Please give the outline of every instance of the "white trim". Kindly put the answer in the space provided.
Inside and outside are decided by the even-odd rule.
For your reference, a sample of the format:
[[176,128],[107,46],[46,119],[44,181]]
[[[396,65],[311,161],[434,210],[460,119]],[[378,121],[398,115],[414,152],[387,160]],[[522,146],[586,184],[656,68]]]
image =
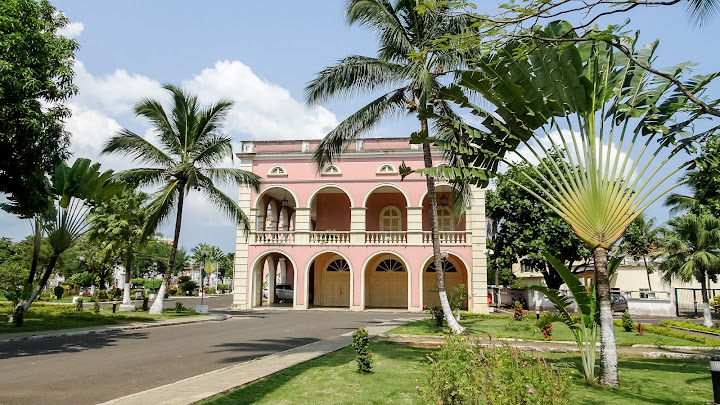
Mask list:
[[376,190],[382,187],[389,187],[394,188],[404,196],[406,201],[407,206],[410,206],[410,199],[404,190],[398,186],[394,184],[390,183],[380,183],[371,188],[366,194],[363,200],[362,208],[367,206],[367,202],[371,194]]
[[270,190],[274,188],[279,188],[289,193],[293,197],[295,204],[295,208],[300,207],[300,203],[295,193],[289,188],[283,185],[277,184],[267,184],[264,188],[259,191],[251,208],[258,208],[258,204],[265,193]]
[[320,191],[326,188],[336,188],[342,191],[346,194],[349,199],[350,203],[350,208],[355,207],[353,198],[349,191],[345,188],[337,184],[331,183],[330,184],[326,184],[319,187],[312,192],[308,199],[306,208],[312,209],[311,204],[313,200],[317,195]]
[[409,312],[411,309],[411,301],[412,287],[411,268],[406,259],[398,251],[384,250],[376,252],[368,257],[367,257],[362,266],[361,275],[361,301],[360,310],[365,310],[365,298],[366,292],[365,277],[368,264],[372,262],[377,257],[386,254],[396,256],[402,263],[406,270],[408,287],[407,306]]
[[342,258],[347,262],[350,269],[350,298],[349,305],[348,309],[352,309],[354,305],[354,278],[355,272],[353,268],[353,264],[348,257],[339,251],[335,250],[323,250],[313,255],[308,261],[305,270],[304,308],[307,309],[309,308],[309,273],[311,264],[317,259],[320,255],[328,253],[332,253]]
[[[378,168],[376,171],[376,175],[397,175],[398,173],[397,169],[395,167],[392,163],[382,163]],[[388,171],[382,171],[382,169],[388,167],[392,170]]]
[[[325,166],[324,166],[321,171],[321,176],[341,176],[342,172],[340,168],[335,164],[329,164]],[[337,171],[330,172],[328,172],[332,169],[334,169]]]
[[[267,176],[270,177],[287,177],[288,173],[284,166],[277,164],[279,165],[273,165],[269,170]],[[274,173],[272,172],[279,168],[279,173]]]
[[[350,151],[342,155],[342,159],[357,158],[365,158],[388,157],[389,155],[401,157],[422,156],[423,154],[422,150],[401,150],[397,151],[382,151],[354,152]],[[269,154],[245,153],[236,153],[236,157],[241,158],[248,158],[254,160],[280,160],[297,159],[312,160],[312,157],[308,153],[292,152],[286,153],[273,153]],[[442,157],[443,155],[442,151],[432,150],[431,155],[438,157]]]

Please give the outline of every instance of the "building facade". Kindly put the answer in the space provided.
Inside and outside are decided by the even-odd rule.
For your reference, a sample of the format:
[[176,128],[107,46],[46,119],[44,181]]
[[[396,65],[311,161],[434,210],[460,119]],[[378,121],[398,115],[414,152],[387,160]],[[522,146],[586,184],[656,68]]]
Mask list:
[[[318,168],[312,159],[319,141],[245,141],[238,156],[242,169],[254,172],[264,179],[259,193],[247,188],[240,188],[239,205],[248,215],[252,230],[238,229],[235,261],[233,309],[248,309],[274,305],[277,284],[293,289],[292,308],[334,307],[362,310],[372,308],[393,308],[421,312],[423,305],[439,305],[432,254],[426,180],[418,174],[402,179],[397,170],[403,162],[411,167],[422,167],[423,161],[422,150],[405,138],[360,139],[332,165]],[[469,207],[461,218],[453,217],[450,207],[450,186],[438,181],[436,189],[441,244],[448,292],[462,283],[468,288],[467,310],[487,313],[487,297],[485,240],[484,190],[473,188]],[[437,164],[442,160],[439,153],[434,158]]]

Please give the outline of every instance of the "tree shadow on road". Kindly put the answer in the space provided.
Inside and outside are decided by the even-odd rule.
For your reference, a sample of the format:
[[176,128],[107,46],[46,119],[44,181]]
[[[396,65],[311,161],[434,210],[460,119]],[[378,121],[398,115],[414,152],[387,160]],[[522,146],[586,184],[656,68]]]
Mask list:
[[294,348],[318,341],[321,339],[311,338],[283,338],[281,339],[265,339],[261,341],[242,342],[232,343],[225,343],[213,346],[217,349],[211,353],[219,353],[228,352],[237,353],[237,355],[220,360],[225,363],[238,363],[248,361]]
[[83,335],[67,336],[51,338],[34,339],[12,342],[4,342],[0,343],[0,360],[12,358],[45,355],[61,353],[73,353],[116,345],[119,340],[132,339],[147,339],[147,333],[141,332],[135,332],[131,333],[119,331],[107,332]]

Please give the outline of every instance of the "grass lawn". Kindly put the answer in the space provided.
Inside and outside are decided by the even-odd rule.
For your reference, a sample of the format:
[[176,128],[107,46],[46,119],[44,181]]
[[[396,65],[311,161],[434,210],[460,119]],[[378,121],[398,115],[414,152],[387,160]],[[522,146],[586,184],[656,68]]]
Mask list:
[[[172,308],[161,315],[150,315],[146,312],[120,312],[113,314],[110,308],[103,308],[97,315],[93,311],[92,303],[86,304],[84,312],[76,312],[74,306],[60,305],[46,305],[35,303],[31,307],[25,317],[23,327],[17,327],[12,324],[2,321],[0,323],[0,334],[43,331],[108,325],[133,322],[153,322],[161,320],[195,316],[204,316],[191,311],[176,313]],[[11,305],[2,302],[0,306],[0,321],[4,319],[11,311]]]
[[[257,404],[414,404],[422,401],[415,387],[422,384],[422,369],[421,361],[429,350],[381,342],[372,342],[370,347],[373,352],[373,373],[369,375],[360,375],[355,372],[354,350],[349,347],[287,369],[234,391],[201,403],[206,405]],[[581,361],[578,356],[563,354],[552,354],[546,357],[557,365],[570,368],[576,378],[569,380],[572,385],[573,404],[692,404],[707,403],[713,399],[708,361],[629,358],[623,358],[619,361],[621,388],[616,390],[606,390],[586,383],[580,378]]]
[[[545,340],[535,324],[535,320],[513,321],[508,318],[490,318],[486,319],[461,319],[460,324],[467,328],[472,336],[487,338],[489,333],[493,338],[513,338],[539,340]],[[634,344],[670,345],[693,346],[700,346],[700,343],[680,338],[664,336],[652,333],[646,332],[641,335],[634,331],[626,333],[623,328],[615,326],[616,345],[620,346],[630,346]],[[441,335],[450,331],[447,327],[430,326],[430,322],[426,320],[419,320],[391,330],[386,333],[391,334],[432,335]],[[552,341],[574,341],[574,335],[564,323],[556,322],[552,324]]]

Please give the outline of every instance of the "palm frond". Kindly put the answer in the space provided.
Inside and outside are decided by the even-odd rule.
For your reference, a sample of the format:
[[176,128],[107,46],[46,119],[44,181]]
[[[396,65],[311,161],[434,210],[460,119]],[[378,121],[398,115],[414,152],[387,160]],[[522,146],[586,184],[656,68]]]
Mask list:
[[177,205],[179,193],[181,192],[181,185],[179,181],[170,182],[150,196],[151,200],[147,207],[148,214],[146,223],[143,232],[143,238],[153,234],[162,223],[167,220],[174,210]]
[[209,179],[202,182],[203,186],[203,193],[205,198],[217,209],[227,217],[237,223],[239,227],[242,227],[246,233],[250,230],[250,223],[248,218],[239,206],[235,200],[231,198],[215,187]]
[[118,133],[105,143],[104,147],[100,154],[118,154],[129,157],[134,161],[164,166],[172,164],[173,159],[142,137],[126,129],[121,129]]
[[261,183],[261,177],[254,173],[240,169],[232,168],[212,168],[203,170],[204,174],[212,181],[222,185],[227,184],[252,187],[255,191],[259,191],[259,187]]

